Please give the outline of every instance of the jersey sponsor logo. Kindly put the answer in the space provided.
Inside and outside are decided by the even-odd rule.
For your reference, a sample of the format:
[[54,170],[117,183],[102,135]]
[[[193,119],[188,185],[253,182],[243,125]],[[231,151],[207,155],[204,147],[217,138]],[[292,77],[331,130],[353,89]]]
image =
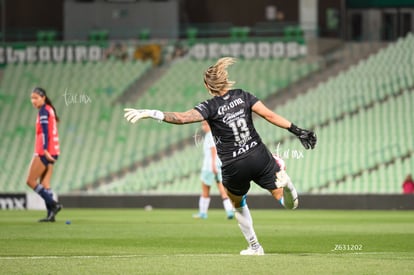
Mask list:
[[244,114],[244,110],[242,109],[234,113],[229,113],[225,114],[222,120],[224,124],[225,123],[228,124],[230,122],[237,119]]
[[255,141],[250,142],[252,143],[246,144],[243,146],[234,151],[233,152],[232,154],[233,158],[234,158],[245,153],[251,149],[252,148],[258,145],[259,144]]
[[236,143],[235,141],[234,146],[237,146],[242,147],[253,138],[249,135],[245,136],[244,136],[239,139],[241,140],[236,140]]
[[226,112],[244,103],[243,99],[239,98],[237,98],[235,99],[229,103],[221,106],[218,109],[218,114],[221,115],[222,115]]

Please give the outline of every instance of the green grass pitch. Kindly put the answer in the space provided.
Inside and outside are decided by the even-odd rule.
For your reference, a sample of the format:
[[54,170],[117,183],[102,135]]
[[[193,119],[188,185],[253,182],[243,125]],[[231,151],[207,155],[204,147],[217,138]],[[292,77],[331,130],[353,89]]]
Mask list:
[[[235,220],[226,220],[224,210],[210,210],[208,220],[195,220],[190,216],[195,210],[156,209],[149,211],[138,209],[104,209],[100,210],[82,209],[64,209],[57,217],[57,223],[37,223],[37,219],[43,217],[44,213],[37,211],[0,211],[0,274],[414,274],[414,213],[410,211],[369,211],[259,210],[251,209],[257,235],[265,250],[266,256],[239,256],[239,251],[248,247]],[[70,220],[72,224],[66,224],[65,220]]]

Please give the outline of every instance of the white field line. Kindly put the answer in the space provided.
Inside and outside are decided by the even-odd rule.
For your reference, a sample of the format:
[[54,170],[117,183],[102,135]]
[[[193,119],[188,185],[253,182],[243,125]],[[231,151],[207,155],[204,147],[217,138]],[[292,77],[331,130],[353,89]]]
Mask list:
[[[55,259],[96,259],[103,258],[101,259],[110,258],[133,258],[156,257],[201,257],[212,256],[221,257],[240,256],[237,254],[169,254],[171,255],[163,254],[134,254],[130,255],[69,255],[55,256],[51,255],[39,256],[0,256],[0,261],[5,260],[32,260]],[[305,255],[309,256],[313,255],[317,256],[318,255],[366,255],[385,255],[391,253],[399,253],[397,252],[351,252],[353,253],[345,252],[339,252],[337,253],[308,253],[288,254],[284,254],[291,256],[301,256]],[[280,256],[283,254],[273,253],[266,253],[265,256]]]

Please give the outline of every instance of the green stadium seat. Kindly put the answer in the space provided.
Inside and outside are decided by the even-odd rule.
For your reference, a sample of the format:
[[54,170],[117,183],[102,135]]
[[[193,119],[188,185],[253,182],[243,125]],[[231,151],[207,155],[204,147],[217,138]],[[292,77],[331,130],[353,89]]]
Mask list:
[[46,31],[41,30],[43,31],[39,31],[36,33],[36,37],[38,42],[42,42],[46,41],[46,35],[47,37]]
[[90,31],[88,37],[89,41],[94,42],[98,42],[107,41],[109,37],[109,31],[107,30],[92,30],[94,31]]
[[302,29],[298,26],[287,26],[283,29],[284,39],[287,42],[297,42],[303,44],[304,42],[304,33]]
[[243,41],[247,39],[249,35],[250,32],[250,28],[248,27],[233,27],[231,28],[230,29],[230,35],[231,39],[239,41]]
[[195,44],[197,37],[198,33],[198,29],[193,27],[189,28],[187,28],[186,31],[186,35],[188,43],[190,46],[194,44]]
[[150,29],[146,28],[142,29],[141,29],[139,33],[139,39],[143,41],[146,41],[150,39],[151,33]]

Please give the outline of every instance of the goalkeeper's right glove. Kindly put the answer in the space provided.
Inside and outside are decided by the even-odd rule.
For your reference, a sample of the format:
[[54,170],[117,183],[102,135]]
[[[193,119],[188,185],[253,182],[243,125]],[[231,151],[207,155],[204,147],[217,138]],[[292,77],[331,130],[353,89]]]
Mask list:
[[164,119],[164,113],[158,110],[139,109],[125,108],[124,110],[125,112],[124,116],[128,121],[132,123],[136,123],[138,120],[146,118],[150,118],[155,119],[161,121]]
[[315,133],[312,131],[305,130],[298,127],[292,123],[288,130],[290,132],[297,136],[300,140],[305,149],[313,149],[315,146],[317,142],[317,138]]

